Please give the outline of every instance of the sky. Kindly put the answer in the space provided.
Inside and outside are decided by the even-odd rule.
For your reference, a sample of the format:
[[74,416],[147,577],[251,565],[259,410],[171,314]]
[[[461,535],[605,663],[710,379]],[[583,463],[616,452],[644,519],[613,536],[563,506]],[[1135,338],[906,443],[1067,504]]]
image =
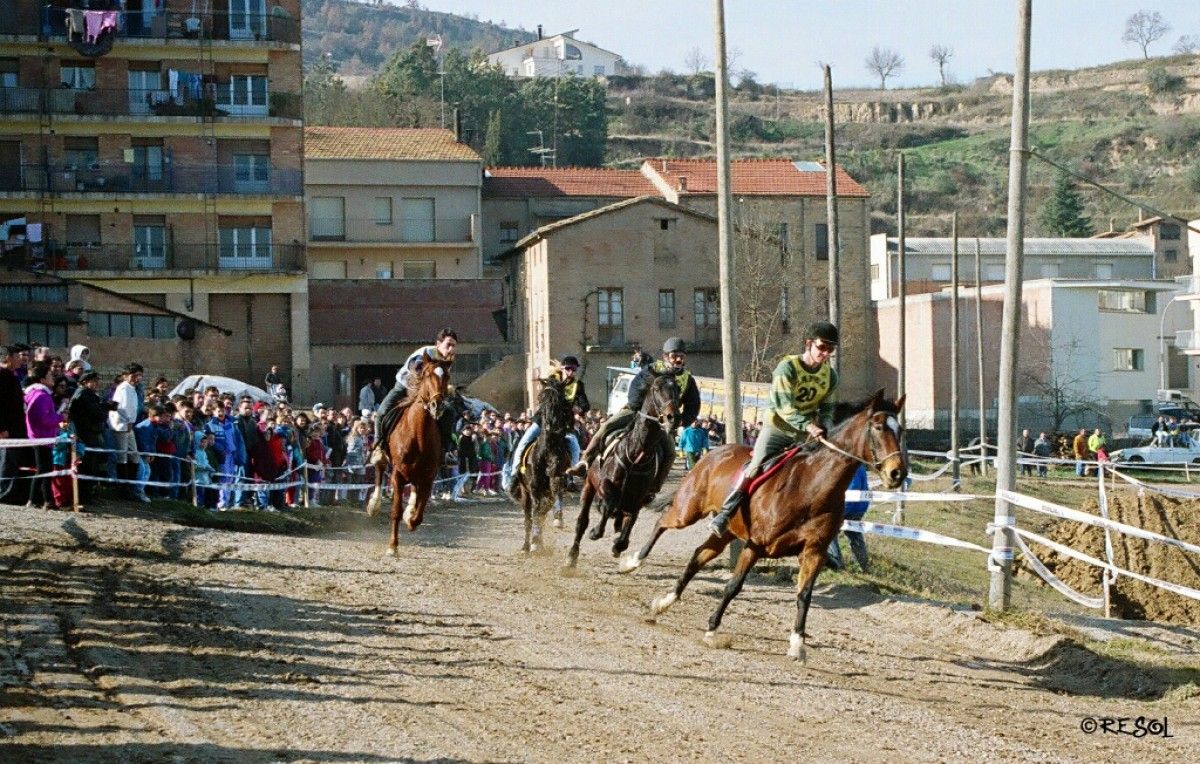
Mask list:
[[[927,53],[933,44],[947,45],[955,51],[947,72],[963,85],[990,72],[1010,72],[1014,69],[1016,5],[1013,0],[835,0],[822,3],[795,0],[725,0],[728,49],[742,52],[734,68],[754,71],[759,82],[800,89],[822,88],[819,61],[831,64],[836,87],[878,86],[863,62],[874,45],[893,49],[905,58],[904,71],[889,80],[888,87],[912,87],[938,84],[937,68]],[[712,0],[539,0],[421,0],[431,10],[477,15],[481,19],[534,31],[540,22],[548,34],[578,28],[577,38],[596,44],[654,72],[666,68],[684,72],[688,51],[700,46],[711,60],[714,45]],[[1033,0],[1032,69],[1075,69],[1142,56],[1139,47],[1121,42],[1126,19],[1140,9],[1158,10],[1173,29],[1150,48],[1151,55],[1167,55],[1180,35],[1200,36],[1200,3],[1195,0]]]

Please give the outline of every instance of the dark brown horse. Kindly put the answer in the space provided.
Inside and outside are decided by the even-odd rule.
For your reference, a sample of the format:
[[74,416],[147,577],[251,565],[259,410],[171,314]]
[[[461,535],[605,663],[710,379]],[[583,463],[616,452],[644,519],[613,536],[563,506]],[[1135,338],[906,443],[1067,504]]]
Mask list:
[[523,508],[525,534],[522,552],[537,552],[540,545],[545,518],[550,508],[564,493],[564,473],[570,465],[570,451],[567,441],[567,434],[573,423],[573,409],[565,396],[561,379],[553,376],[540,380],[542,386],[538,396],[537,411],[540,431],[535,441],[530,444],[526,459],[528,468],[522,469],[523,465],[517,464],[509,494]]
[[[814,582],[825,563],[827,548],[839,531],[844,520],[845,492],[860,463],[875,469],[888,489],[900,488],[908,472],[898,417],[905,398],[893,402],[884,400],[882,389],[830,433],[823,443],[811,445],[782,466],[754,492],[748,504],[735,514],[724,537],[709,536],[696,550],[673,590],[651,602],[650,610],[655,617],[676,602],[697,572],[720,553],[736,537],[745,543],[720,603],[709,619],[705,640],[712,643],[726,607],[741,589],[747,575],[758,559],[798,555],[797,616],[789,643],[788,656],[804,660],[805,627]],[[635,556],[623,562],[622,571],[636,570],[665,530],[686,528],[718,509],[750,456],[749,447],[729,444],[709,452],[687,476],[649,541]]]
[[[402,518],[408,530],[413,531],[419,526],[442,460],[442,444],[437,422],[440,410],[446,398],[449,379],[449,362],[426,361],[419,375],[414,375],[407,397],[398,405],[403,408],[397,422],[387,435],[384,452],[392,468],[390,485],[392,490],[391,533],[388,554],[396,555],[404,486],[412,486]],[[387,463],[375,464],[375,485],[367,507],[368,515],[374,516],[382,505],[382,482]]]
[[580,497],[581,508],[577,521],[574,542],[569,554],[569,566],[574,567],[577,561],[581,539],[588,523],[591,504],[598,495],[601,501],[601,517],[589,535],[590,540],[599,540],[603,535],[608,519],[613,517],[615,537],[612,548],[614,558],[628,548],[630,532],[653,484],[660,465],[660,440],[664,433],[672,434],[679,419],[680,390],[674,374],[660,374],[650,385],[640,410],[628,430],[606,456],[601,455],[589,470]]

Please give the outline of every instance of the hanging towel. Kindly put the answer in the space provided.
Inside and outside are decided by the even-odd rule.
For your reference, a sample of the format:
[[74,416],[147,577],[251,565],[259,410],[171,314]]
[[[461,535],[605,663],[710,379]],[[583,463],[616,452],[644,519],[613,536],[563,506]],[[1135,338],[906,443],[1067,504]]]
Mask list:
[[66,33],[69,40],[76,35],[83,39],[86,29],[84,10],[72,8],[66,10]]
[[96,37],[102,34],[107,30],[114,34],[116,34],[120,20],[120,12],[116,11],[102,11],[99,32]]
[[178,98],[179,94],[179,71],[172,69],[168,69],[168,90],[173,98]]

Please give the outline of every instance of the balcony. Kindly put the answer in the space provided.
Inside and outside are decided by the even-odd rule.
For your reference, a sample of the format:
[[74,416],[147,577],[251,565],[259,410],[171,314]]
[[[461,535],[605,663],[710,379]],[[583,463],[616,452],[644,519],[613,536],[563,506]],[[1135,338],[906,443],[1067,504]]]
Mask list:
[[1187,355],[1200,355],[1200,331],[1192,330],[1182,330],[1175,333],[1175,347],[1178,351]]
[[153,117],[181,117],[194,118],[206,116],[216,119],[236,121],[269,117],[293,120],[302,119],[302,98],[298,93],[271,92],[264,103],[250,103],[248,99],[232,93],[228,83],[219,83],[215,93],[199,100],[190,95],[161,88],[151,89],[124,88],[110,89],[94,88],[86,90],[61,88],[0,87],[0,114],[44,114],[111,117],[126,116]]
[[[271,42],[289,44],[300,44],[300,22],[296,19],[267,13],[257,14],[233,12],[124,11],[118,13],[116,40],[144,39],[151,40],[184,39],[242,42]],[[65,8],[46,5],[42,9],[40,30],[23,29],[8,33],[25,34],[40,33],[43,39],[67,38],[67,12]],[[196,3],[200,7],[208,3]]]
[[216,194],[270,196],[302,196],[302,171],[297,169],[253,168],[226,166],[191,166],[165,162],[156,166],[121,162],[78,165],[55,163],[22,165],[19,180],[9,184],[11,192],[49,192],[56,195],[95,194]]
[[[124,276],[138,275],[146,277],[170,276],[172,272],[210,272],[243,271],[296,272],[304,269],[303,244],[271,244],[253,243],[247,246],[208,244],[170,244],[160,247],[148,247],[127,243],[123,244],[76,244],[52,245],[52,254],[46,257],[44,264],[48,270],[78,272],[91,274],[106,273]],[[25,267],[36,267],[37,263],[25,262]]]
[[472,216],[441,218],[395,218],[390,222],[380,222],[375,219],[309,216],[309,239],[314,242],[337,242],[351,244],[410,245],[473,245],[476,240]]
[[1191,275],[1175,277],[1175,281],[1180,290],[1177,299],[1184,300],[1200,300],[1200,275],[1193,274]]

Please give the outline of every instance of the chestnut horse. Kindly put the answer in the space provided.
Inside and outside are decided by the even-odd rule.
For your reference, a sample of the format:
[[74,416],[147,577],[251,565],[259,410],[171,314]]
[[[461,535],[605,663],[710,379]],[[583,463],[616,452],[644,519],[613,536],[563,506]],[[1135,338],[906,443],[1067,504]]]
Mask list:
[[[827,548],[843,525],[846,491],[859,463],[875,469],[888,489],[900,488],[907,476],[908,468],[898,416],[905,400],[885,401],[881,389],[851,417],[840,424],[819,444],[811,444],[785,463],[757,489],[731,520],[728,532],[721,537],[709,536],[696,550],[673,590],[650,603],[651,616],[656,616],[676,602],[697,572],[720,553],[736,537],[745,542],[721,601],[709,619],[705,641],[712,644],[726,607],[740,591],[746,577],[758,559],[798,555],[797,615],[789,641],[788,656],[802,661],[805,656],[805,627],[815,579],[825,564]],[[686,477],[667,512],[661,518],[655,532],[640,552],[622,563],[624,573],[637,569],[665,530],[686,528],[718,509],[748,461],[751,449],[741,445],[726,445],[709,452]]]
[[615,537],[611,551],[615,558],[628,548],[631,530],[654,482],[659,466],[659,443],[663,433],[672,434],[679,419],[680,390],[674,374],[655,375],[636,418],[607,456],[600,456],[589,471],[580,496],[581,509],[577,520],[574,542],[569,554],[569,567],[575,567],[578,558],[580,542],[588,523],[591,504],[597,495],[601,501],[601,518],[588,536],[592,541],[602,538],[609,517],[613,517]]
[[[396,556],[404,486],[412,486],[403,515],[405,524],[410,533],[419,526],[442,461],[442,443],[437,421],[447,395],[450,363],[430,360],[425,363],[419,374],[411,375],[408,395],[399,405],[403,409],[396,424],[386,436],[384,452],[391,467],[391,533],[388,555]],[[375,464],[374,488],[367,507],[367,515],[374,516],[382,505],[382,482],[387,463]]]
[[536,440],[529,445],[527,453],[528,470],[523,472],[521,464],[516,465],[509,496],[523,507],[525,534],[523,552],[537,552],[540,545],[545,518],[550,508],[564,493],[564,473],[570,465],[570,451],[566,436],[573,423],[573,407],[565,398],[563,381],[555,377],[542,379],[537,409],[541,430]]

